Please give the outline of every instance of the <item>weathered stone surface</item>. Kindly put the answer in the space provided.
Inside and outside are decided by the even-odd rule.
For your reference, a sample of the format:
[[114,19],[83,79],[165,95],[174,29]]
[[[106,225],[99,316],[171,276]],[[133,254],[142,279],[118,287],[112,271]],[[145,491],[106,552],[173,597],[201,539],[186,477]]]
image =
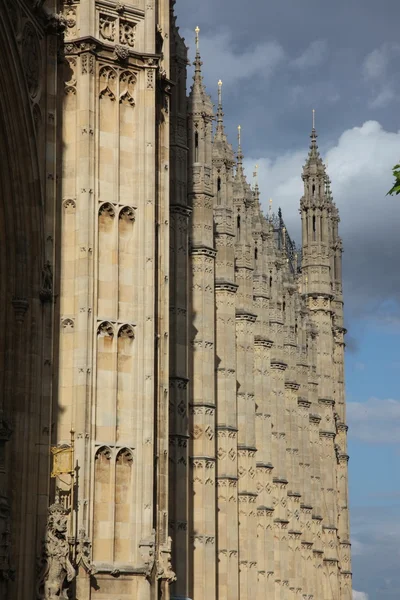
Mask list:
[[[188,598],[194,600],[351,599],[351,563],[347,487],[347,427],[345,423],[343,305],[339,217],[313,128],[309,155],[303,171],[304,195],[301,201],[302,251],[295,249],[281,214],[262,214],[258,184],[249,185],[244,172],[240,135],[237,156],[225,136],[221,81],[214,129],[214,107],[203,85],[198,30],[194,81],[187,99],[187,49],[174,20],[172,0],[46,0],[9,0],[0,6],[0,149],[2,297],[2,333],[0,343],[0,598],[26,600],[34,589],[42,600],[70,597],[85,600]],[[70,452],[64,473],[58,473],[54,490],[49,457],[52,445]],[[35,571],[41,540],[46,539],[39,575]]]

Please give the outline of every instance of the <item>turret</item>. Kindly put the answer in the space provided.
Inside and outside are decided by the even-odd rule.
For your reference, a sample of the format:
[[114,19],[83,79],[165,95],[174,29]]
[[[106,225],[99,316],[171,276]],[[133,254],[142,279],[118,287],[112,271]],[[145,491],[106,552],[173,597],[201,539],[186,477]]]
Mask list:
[[194,63],[195,71],[193,78],[194,83],[191,88],[188,101],[188,109],[189,165],[194,166],[194,171],[192,172],[193,182],[195,184],[204,177],[205,184],[211,189],[211,182],[210,178],[211,170],[212,137],[213,105],[210,97],[206,92],[201,71],[202,63],[199,50],[199,29],[197,26],[196,31],[196,55]]
[[304,183],[304,194],[301,200],[300,209],[302,224],[303,261],[302,265],[304,292],[308,294],[322,294],[330,297],[332,293],[331,252],[333,223],[332,218],[334,207],[326,185],[327,178],[326,169],[318,150],[314,110],[313,112],[313,129],[312,127],[310,149],[306,163],[303,168],[302,178]]
[[229,144],[225,133],[223,119],[224,116],[222,104],[222,80],[218,81],[218,98],[217,121],[217,125],[213,143],[212,157],[213,161],[213,171],[214,193],[215,203],[216,207],[223,206],[233,209],[232,196],[233,168],[235,162],[234,153],[231,145]]

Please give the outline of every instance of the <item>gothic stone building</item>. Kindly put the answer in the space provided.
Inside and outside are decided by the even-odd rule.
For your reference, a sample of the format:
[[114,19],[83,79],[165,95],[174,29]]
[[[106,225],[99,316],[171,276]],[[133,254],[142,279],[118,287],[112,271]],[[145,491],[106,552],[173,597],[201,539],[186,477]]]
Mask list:
[[0,599],[4,600],[153,600],[164,599],[221,600],[351,600],[351,588],[344,383],[344,337],[339,220],[326,170],[318,152],[315,128],[303,172],[304,194],[301,200],[302,251],[297,253],[281,218],[261,212],[258,187],[247,183],[240,144],[236,157],[225,136],[220,93],[216,122],[212,103],[203,86],[198,51],[190,96],[186,95],[187,49],[175,23],[172,0],[2,0],[0,7],[0,229],[1,326],[0,347]]

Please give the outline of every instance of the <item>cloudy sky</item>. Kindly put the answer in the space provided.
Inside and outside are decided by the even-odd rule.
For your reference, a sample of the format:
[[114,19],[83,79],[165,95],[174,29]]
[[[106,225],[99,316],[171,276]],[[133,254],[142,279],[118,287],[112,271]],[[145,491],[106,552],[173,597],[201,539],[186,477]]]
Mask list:
[[275,208],[281,205],[290,233],[299,241],[299,199],[302,193],[301,168],[308,150],[312,111],[315,107],[321,154],[327,160],[334,195],[341,214],[341,232],[345,246],[344,265],[347,335],[347,391],[350,432],[350,482],[355,600],[399,600],[400,594],[400,199],[384,197],[392,182],[391,168],[400,158],[400,43],[398,33],[400,6],[398,0],[340,0],[330,3],[319,0],[280,0],[276,2],[256,0],[177,0],[176,9],[180,26],[193,55],[193,29],[199,24],[204,80],[215,101],[218,78],[222,78],[226,126],[232,143],[236,145],[236,128],[240,123],[248,176],[252,174],[254,164],[259,163],[260,182],[265,208],[271,196]]

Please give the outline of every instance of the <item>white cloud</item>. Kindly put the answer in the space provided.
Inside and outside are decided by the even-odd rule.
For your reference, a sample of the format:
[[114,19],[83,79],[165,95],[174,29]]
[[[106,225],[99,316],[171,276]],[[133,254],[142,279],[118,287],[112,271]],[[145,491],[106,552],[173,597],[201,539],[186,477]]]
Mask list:
[[305,69],[315,67],[320,65],[326,60],[328,47],[326,40],[316,40],[311,43],[301,55],[292,61],[292,66],[301,69]]
[[396,43],[390,42],[391,43],[386,42],[379,47],[368,54],[364,59],[363,68],[364,77],[368,80],[375,80],[383,78],[387,73],[390,62],[400,54],[400,45]]
[[377,79],[382,77],[386,74],[386,70],[390,57],[387,45],[383,45],[381,48],[373,50],[372,52],[367,55],[364,61],[363,68],[364,75],[367,80],[372,80]]
[[370,107],[375,109],[384,108],[394,100],[396,96],[393,90],[389,87],[385,87],[385,88],[381,90],[378,94],[369,104]]
[[347,403],[347,419],[350,427],[349,432],[350,437],[363,442],[375,444],[384,443],[391,443],[396,444],[400,443],[400,401],[390,399],[382,400],[372,398],[365,402],[351,402]]
[[[285,53],[281,45],[274,41],[260,42],[246,49],[235,47],[233,35],[229,30],[222,30],[212,35],[200,34],[200,49],[202,60],[207,67],[203,73],[204,79],[209,88],[209,92],[217,88],[217,83],[220,78],[228,85],[232,86],[242,79],[254,77],[267,79],[275,70],[285,58]],[[194,44],[194,34],[187,30],[182,32],[188,46],[191,60],[193,60],[195,51]]]
[[368,596],[366,593],[353,590],[353,600],[368,600],[369,597]]
[[[341,215],[340,231],[344,242],[344,271],[347,308],[359,314],[379,305],[384,299],[390,297],[400,300],[399,281],[391,275],[398,270],[400,216],[399,201],[385,196],[392,183],[392,167],[400,157],[400,132],[388,132],[376,121],[367,121],[363,125],[345,131],[337,142],[320,151],[325,159],[332,182],[332,190]],[[258,163],[260,187],[265,211],[268,205],[268,199],[272,197],[275,211],[280,205],[290,233],[298,242],[300,237],[299,201],[303,193],[302,168],[309,149],[305,147],[299,150],[290,151],[273,159],[259,156],[245,160],[246,172],[251,174],[254,164]]]
[[364,544],[357,539],[353,537],[352,536],[351,543],[351,550],[352,556],[358,556],[364,554],[366,549]]

